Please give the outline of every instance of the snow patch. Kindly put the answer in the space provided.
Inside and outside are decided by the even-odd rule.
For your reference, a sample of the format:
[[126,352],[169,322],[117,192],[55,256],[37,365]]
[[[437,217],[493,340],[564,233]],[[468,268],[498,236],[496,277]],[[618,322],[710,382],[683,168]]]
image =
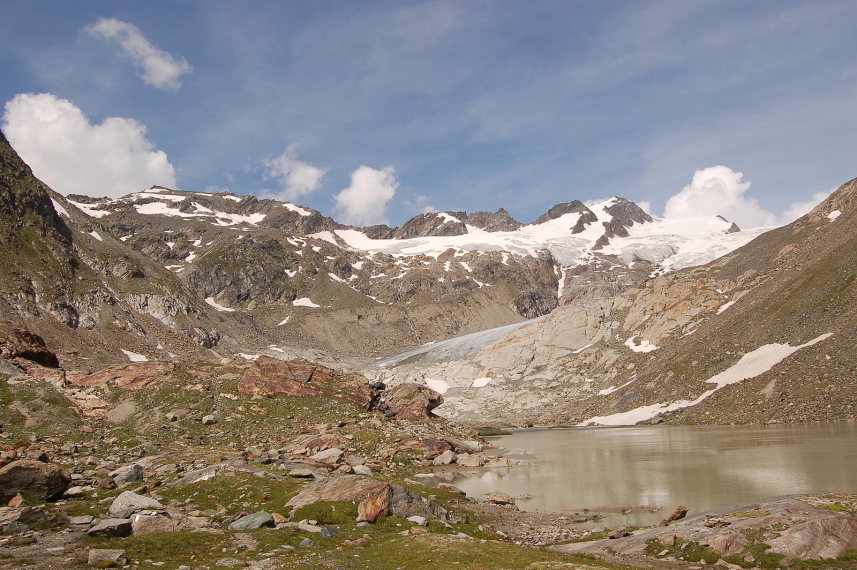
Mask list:
[[646,353],[651,352],[657,349],[658,347],[652,344],[648,339],[644,340],[639,344],[636,344],[634,340],[637,336],[633,336],[626,340],[624,344],[634,352],[641,353]]
[[839,210],[834,210],[827,215],[827,217],[831,222],[836,220],[841,214],[842,212]]
[[284,207],[291,211],[295,212],[304,217],[311,216],[313,213],[299,206],[289,203],[283,203]]
[[97,231],[94,230],[92,231],[88,234],[99,241],[103,241],[103,239]]
[[293,306],[301,306],[305,307],[316,308],[320,307],[320,305],[313,303],[310,298],[304,297],[306,298],[301,298],[295,299],[292,303]]
[[278,326],[282,326],[288,323],[291,317],[292,316],[287,316],[281,321],[276,325]]
[[481,388],[487,386],[493,379],[489,377],[476,378],[471,384],[471,387],[476,388]]
[[223,306],[216,302],[213,297],[208,297],[204,299],[206,303],[213,307],[218,311],[223,312],[234,312],[236,309]]
[[146,356],[130,351],[124,349],[120,349],[126,356],[130,361],[135,362],[146,362],[150,360]]
[[732,306],[735,302],[734,300],[728,302],[724,304],[718,308],[717,314],[721,314],[722,313]]
[[65,217],[70,219],[71,217],[68,213],[67,211],[62,205],[52,198],[50,198],[54,208],[58,214],[65,216]]

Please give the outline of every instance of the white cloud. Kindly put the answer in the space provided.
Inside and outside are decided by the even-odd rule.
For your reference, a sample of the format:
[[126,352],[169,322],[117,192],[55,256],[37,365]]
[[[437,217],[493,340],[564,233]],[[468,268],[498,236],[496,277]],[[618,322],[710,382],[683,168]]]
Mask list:
[[92,125],[82,111],[69,101],[47,93],[39,94],[19,94],[5,104],[3,119],[3,130],[13,147],[41,180],[60,193],[119,197],[157,184],[168,187],[176,187],[175,170],[164,152],[159,150],[145,137],[146,127],[134,119],[114,117],[107,118],[98,125]]
[[754,198],[744,196],[752,183],[743,181],[743,173],[734,171],[728,167],[719,165],[695,171],[691,184],[686,186],[667,201],[664,216],[670,218],[679,218],[710,215],[720,215],[744,228],[771,226],[777,225],[779,221],[776,215],[762,208]]
[[181,76],[192,71],[191,66],[184,57],[174,56],[152,44],[142,33],[139,28],[127,22],[112,18],[102,18],[84,30],[91,36],[97,36],[118,41],[124,55],[130,59],[141,72],[140,76],[145,84],[161,89],[177,90],[181,85]]
[[388,223],[385,213],[388,203],[394,196],[399,184],[395,174],[395,170],[391,165],[379,170],[364,165],[351,172],[351,185],[340,192],[335,196],[338,213],[343,216],[344,223],[361,226],[384,223]]
[[265,161],[266,176],[279,179],[283,187],[281,195],[285,200],[296,201],[318,190],[326,170],[324,170],[297,159],[296,151],[297,145],[292,143],[280,156]]
[[429,203],[430,197],[423,195],[415,195],[412,200],[405,200],[405,205],[408,209],[419,212],[420,214],[437,212],[437,209]]
[[783,223],[789,223],[797,219],[811,211],[816,206],[830,196],[834,189],[826,192],[816,192],[808,201],[796,202],[790,205],[788,209],[783,213],[782,218]]

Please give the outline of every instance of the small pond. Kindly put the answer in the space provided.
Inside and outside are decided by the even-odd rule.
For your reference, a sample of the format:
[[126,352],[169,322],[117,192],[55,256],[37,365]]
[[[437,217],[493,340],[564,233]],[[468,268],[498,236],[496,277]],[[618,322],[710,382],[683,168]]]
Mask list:
[[607,518],[599,522],[605,526],[627,525],[640,526],[654,524],[666,517],[679,505],[686,505],[692,513],[788,494],[831,492],[857,492],[857,425],[850,423],[700,427],[674,426],[532,430],[489,438],[500,455],[528,459],[527,464],[506,469],[460,473],[453,482],[473,497],[482,497],[495,490],[520,498],[517,503],[522,510],[576,513],[607,512]]

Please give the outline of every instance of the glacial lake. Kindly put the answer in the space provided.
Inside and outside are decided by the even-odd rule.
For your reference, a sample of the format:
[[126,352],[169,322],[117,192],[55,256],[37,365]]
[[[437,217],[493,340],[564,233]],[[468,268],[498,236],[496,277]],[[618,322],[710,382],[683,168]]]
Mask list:
[[528,460],[528,464],[504,469],[460,472],[452,482],[472,497],[481,498],[493,491],[500,491],[517,498],[516,503],[521,510],[572,513],[599,512],[608,514],[599,524],[607,526],[656,524],[680,505],[688,506],[690,514],[786,494],[836,492],[857,492],[857,425],[849,423],[757,426],[675,427],[668,426],[533,430],[489,438],[496,454]]

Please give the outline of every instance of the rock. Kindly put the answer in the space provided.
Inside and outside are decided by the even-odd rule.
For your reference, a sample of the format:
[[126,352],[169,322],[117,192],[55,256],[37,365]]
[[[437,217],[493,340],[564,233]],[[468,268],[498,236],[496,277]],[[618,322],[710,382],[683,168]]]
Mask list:
[[109,473],[108,475],[113,478],[114,482],[119,486],[125,485],[139,481],[142,481],[144,473],[143,467],[137,464],[133,464],[124,466]]
[[122,566],[129,562],[125,551],[117,549],[99,549],[91,548],[88,552],[87,561],[89,565],[104,567]]
[[195,517],[180,515],[173,515],[161,513],[144,514],[140,513],[131,516],[133,535],[140,535],[167,532],[174,532],[182,530],[191,530],[199,528],[203,528],[210,525],[210,520],[204,517]]
[[631,535],[627,528],[623,527],[618,527],[620,528],[615,529],[608,534],[606,538],[613,540],[629,536]]
[[7,506],[15,508],[21,506],[24,502],[24,497],[18,492],[12,499],[10,499]]
[[185,418],[189,415],[189,410],[185,409],[175,409],[169,411],[165,416],[166,419],[171,422],[175,422]]
[[480,455],[460,454],[456,457],[456,462],[459,466],[466,467],[482,467],[487,461],[485,457]]
[[495,504],[502,505],[513,505],[515,501],[512,497],[507,494],[500,492],[495,491],[489,494],[486,498],[487,501]]
[[339,463],[343,459],[344,453],[340,448],[332,448],[317,453],[311,456],[310,459],[328,464],[332,464]]
[[174,482],[171,486],[178,487],[207,480],[216,476],[225,466],[218,464],[190,471]]
[[453,440],[452,443],[457,451],[464,453],[478,453],[484,451],[484,446],[481,442],[473,440]]
[[397,419],[419,419],[433,416],[432,410],[443,403],[443,397],[437,392],[423,385],[408,383],[404,383],[389,389],[385,392],[385,401]]
[[69,384],[73,386],[96,387],[107,388],[114,385],[119,388],[131,390],[137,390],[150,386],[175,381],[171,374],[175,367],[172,363],[152,361],[148,362],[135,362],[127,364],[110,366],[93,373],[68,371],[66,376]]
[[261,511],[240,518],[229,525],[229,529],[235,531],[251,530],[263,527],[274,527],[275,524],[273,516],[267,512]]
[[314,541],[308,538],[305,538],[300,541],[299,546],[303,548],[307,548],[311,547],[315,545]]
[[465,491],[454,485],[446,483],[438,483],[437,489],[440,490],[457,494],[464,495],[466,494]]
[[99,521],[87,531],[88,536],[109,537],[126,537],[131,535],[132,531],[132,523],[131,519],[119,518],[110,518]]
[[94,519],[94,517],[90,515],[80,515],[78,516],[74,516],[69,518],[69,525],[77,526],[81,526],[88,525],[92,523]]
[[313,478],[316,471],[310,468],[306,467],[307,468],[299,468],[291,469],[288,473],[288,477],[299,478]]
[[411,535],[417,535],[426,534],[430,531],[428,529],[422,526],[413,526],[415,527],[411,527],[410,532]]
[[353,468],[354,473],[358,475],[369,476],[373,476],[373,471],[368,466],[364,465],[354,465]]
[[[709,547],[725,556],[741,553],[751,543],[743,536],[737,532],[726,532],[712,538],[709,541]],[[675,543],[675,535],[673,535],[673,545],[665,544],[667,546],[673,546]]]
[[19,507],[4,507],[0,508],[0,532],[8,531],[16,529],[26,530],[33,526],[52,520],[52,517],[40,507],[21,506]]
[[64,496],[68,498],[72,498],[84,496],[87,490],[87,489],[81,486],[73,486],[66,490]]
[[387,514],[405,517],[416,515],[446,520],[449,514],[443,507],[416,494],[401,486],[354,475],[343,475],[331,477],[315,483],[291,498],[287,505],[296,509],[306,505],[320,502],[351,501],[358,502],[358,521],[372,522]]
[[660,526],[668,526],[670,522],[682,519],[686,516],[688,511],[687,507],[682,505],[677,508],[670,516],[660,522]]
[[18,494],[38,500],[52,500],[60,498],[70,486],[71,480],[70,475],[59,466],[42,462],[24,459],[11,462],[0,469],[0,504],[5,504]]
[[230,557],[219,559],[215,562],[215,566],[222,567],[232,568],[237,567],[244,567],[245,563],[241,560]]
[[137,494],[130,491],[125,491],[114,499],[109,508],[109,513],[114,514],[127,511],[132,511],[152,509],[164,509],[163,505],[155,499]]
[[370,407],[373,397],[366,378],[358,374],[344,373],[302,360],[293,360],[285,361],[262,355],[244,373],[238,385],[239,391],[246,394],[274,395],[279,393],[297,396],[305,395],[335,397],[352,401],[367,411]]
[[412,515],[414,516],[407,517],[406,521],[407,520],[414,523],[415,524],[421,526],[426,526],[428,522],[426,518],[421,516],[416,515]]
[[303,520],[298,522],[296,528],[303,531],[313,533],[321,533],[324,528],[313,523],[317,522],[315,521],[310,522],[310,521]]
[[319,534],[324,538],[335,538],[338,534],[338,530],[332,527],[323,527]]
[[40,336],[28,330],[24,326],[14,322],[2,321],[0,325],[0,358],[9,359],[20,358],[34,362],[50,368],[56,368],[60,365],[56,354],[47,349],[45,342]]
[[857,548],[857,517],[848,513],[837,513],[798,524],[780,532],[779,536],[768,541],[771,546],[771,552],[782,554],[790,558],[805,560],[816,559],[837,558],[848,550]]
[[433,464],[438,466],[447,465],[454,463],[456,459],[456,454],[451,450],[447,450],[433,459]]
[[213,425],[218,422],[217,421],[214,415],[208,414],[210,415],[203,416],[201,420],[201,421],[203,425]]

